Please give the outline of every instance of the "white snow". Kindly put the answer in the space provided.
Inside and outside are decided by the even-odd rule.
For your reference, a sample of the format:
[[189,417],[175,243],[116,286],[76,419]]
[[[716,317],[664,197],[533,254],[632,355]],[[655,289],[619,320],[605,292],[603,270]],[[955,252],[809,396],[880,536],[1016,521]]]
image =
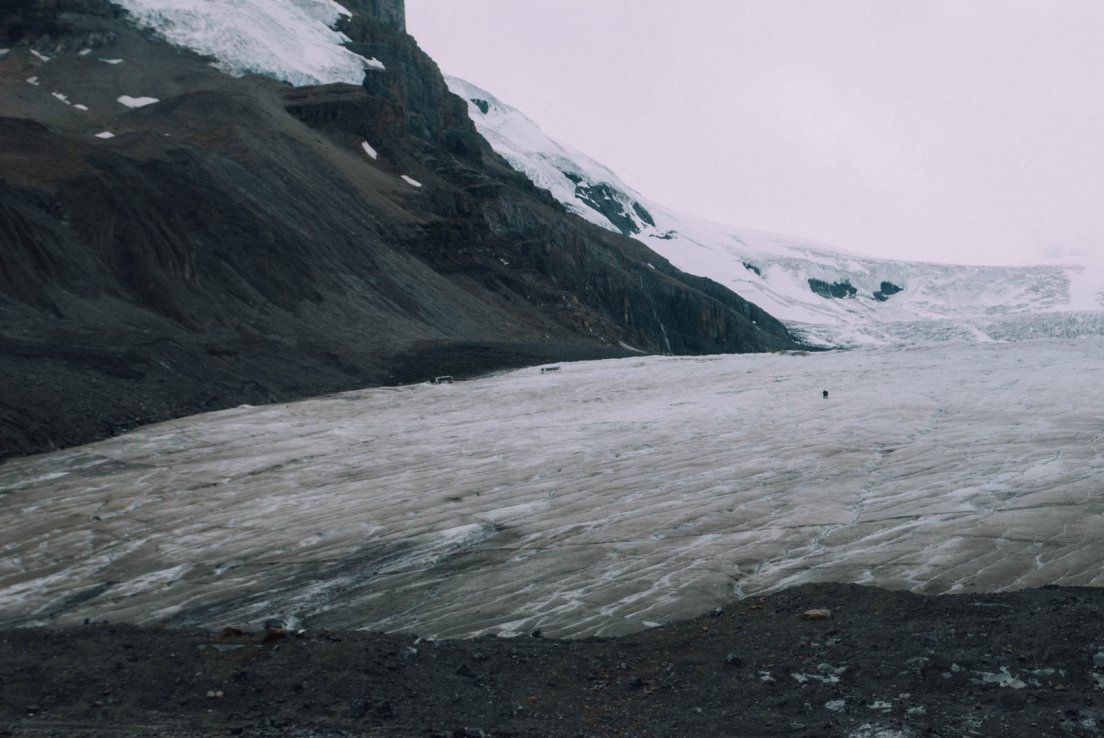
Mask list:
[[32,85],[37,86],[40,84],[37,76],[33,76],[26,79],[26,82]]
[[145,590],[157,588],[163,589],[174,584],[180,579],[191,569],[193,565],[185,563],[168,567],[160,571],[152,571],[141,575],[120,584],[112,589],[112,596],[117,597],[140,593]]
[[94,135],[95,137],[103,139],[108,139],[116,137],[114,133],[110,131],[103,131]]
[[120,58],[114,58],[110,59],[100,58],[99,61],[112,65],[122,64],[124,60]]
[[[853,254],[804,239],[710,222],[673,212],[636,192],[600,163],[547,137],[533,121],[478,87],[452,77],[446,78],[451,90],[469,102],[469,113],[480,132],[501,156],[580,216],[613,231],[619,228],[577,195],[577,185],[604,185],[613,195],[602,194],[606,204],[616,204],[639,231],[634,237],[684,271],[714,279],[786,323],[789,328],[811,343],[834,346],[904,343],[945,339],[986,341],[1016,333],[1046,335],[1104,334],[1104,267],[1098,258],[1096,264],[1070,263],[1031,267],[960,266],[889,261]],[[856,289],[854,298],[826,298],[812,292],[810,278],[830,284],[846,282]],[[881,302],[876,295],[886,281],[904,289]],[[654,225],[648,223],[634,206],[640,206],[651,215]]]
[[422,184],[416,180],[404,174],[400,176],[403,180],[403,181],[412,186],[418,188],[422,187]]
[[132,97],[128,95],[123,95],[116,99],[121,104],[130,108],[139,108],[154,104],[160,101],[158,98],[152,97]]
[[0,48],[0,56],[4,56],[10,52],[10,48]]
[[1012,674],[1007,667],[1002,666],[999,672],[976,672],[977,678],[970,680],[976,684],[995,684],[1002,688],[1007,687],[1016,690],[1025,688],[1028,685],[1021,679]]
[[78,52],[78,56],[84,57],[90,54],[92,50],[91,48],[86,48]]
[[60,92],[55,91],[50,94],[54,97],[67,105],[71,105],[71,104],[66,95]]
[[[536,124],[517,110],[506,105],[485,91],[458,78],[446,76],[446,81],[451,91],[468,102],[469,112],[479,131],[498,153],[517,169],[527,175],[535,184],[549,191],[573,212],[591,222],[611,230],[617,230],[607,219],[575,198],[576,184],[566,176],[565,172],[584,174],[589,182],[617,181],[616,174],[581,152],[551,140]],[[487,113],[483,113],[474,100],[483,101],[488,107]]]
[[466,524],[443,530],[438,533],[437,542],[447,546],[459,546],[470,540],[481,537],[484,529],[482,525],[476,524]]
[[340,17],[350,15],[349,10],[330,0],[113,0],[127,9],[139,25],[153,30],[170,42],[215,58],[218,69],[236,76],[251,73],[264,74],[298,86],[339,82],[361,84],[366,70],[383,70],[385,65],[373,58],[365,58],[343,47],[350,39],[332,28]]
[[39,60],[43,62],[50,62],[51,58],[33,49],[30,49],[30,53]]
[[[891,726],[878,725],[869,723],[864,723],[848,734],[848,738],[914,738],[914,733],[910,729]],[[916,709],[924,710],[922,708],[915,708]]]
[[362,141],[361,146],[365,153],[373,160],[378,160],[378,152],[366,141]]
[[83,111],[88,111],[89,109],[86,105],[82,104],[73,104],[73,108]]
[[[807,354],[659,357],[561,364],[557,373],[528,369],[466,382],[357,391],[293,404],[245,407],[140,428],[115,439],[0,465],[0,542],[0,625],[30,624],[58,611],[57,624],[96,620],[155,622],[159,611],[176,623],[209,626],[257,623],[275,615],[301,617],[309,626],[411,630],[428,637],[526,633],[539,627],[550,636],[612,635],[705,612],[731,599],[812,581],[858,582],[925,592],[1000,590],[1048,584],[1102,586],[1104,442],[1104,337],[983,343],[942,343]],[[67,610],[59,607],[76,589],[113,580],[126,597],[99,596]],[[187,576],[166,589],[163,574],[189,566]]]

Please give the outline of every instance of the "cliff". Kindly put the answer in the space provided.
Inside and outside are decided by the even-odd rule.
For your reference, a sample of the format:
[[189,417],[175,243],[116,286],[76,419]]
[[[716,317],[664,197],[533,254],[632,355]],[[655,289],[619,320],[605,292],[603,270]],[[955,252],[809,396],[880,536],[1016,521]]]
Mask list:
[[405,0],[353,0],[344,4],[356,14],[366,15],[392,30],[406,32],[405,17]]

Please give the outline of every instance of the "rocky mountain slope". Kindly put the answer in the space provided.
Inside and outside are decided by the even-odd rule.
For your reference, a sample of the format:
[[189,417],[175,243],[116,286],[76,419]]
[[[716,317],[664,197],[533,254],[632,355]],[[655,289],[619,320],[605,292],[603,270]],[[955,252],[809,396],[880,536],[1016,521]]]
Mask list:
[[633,190],[608,168],[583,153],[549,138],[524,114],[467,81],[449,77],[450,88],[469,103],[469,112],[478,129],[501,155],[551,193],[571,211],[607,229],[636,238],[688,272],[717,280],[771,313],[808,342],[832,346],[949,340],[1002,340],[1046,336],[1104,335],[1104,262],[1015,267],[1001,266],[970,266],[894,261],[852,254],[805,239],[710,222],[673,211]]
[[[143,423],[208,409],[286,399],[373,384],[403,382],[552,360],[625,355],[634,352],[699,353],[773,350],[796,346],[793,336],[768,314],[712,281],[682,273],[638,242],[585,222],[503,162],[477,133],[462,101],[450,94],[436,66],[403,31],[393,3],[350,3],[337,25],[365,72],[363,84],[334,83],[299,87],[185,49],[134,23],[137,16],[106,0],[19,0],[6,4],[0,22],[0,445],[0,458],[83,442]],[[279,29],[283,16],[262,19]]]

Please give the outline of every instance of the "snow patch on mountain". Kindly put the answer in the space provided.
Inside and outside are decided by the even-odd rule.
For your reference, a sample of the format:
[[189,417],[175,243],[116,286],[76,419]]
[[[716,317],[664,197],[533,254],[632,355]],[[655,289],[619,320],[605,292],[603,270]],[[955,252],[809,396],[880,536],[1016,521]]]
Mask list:
[[139,108],[154,104],[161,101],[157,98],[146,96],[134,97],[127,95],[123,95],[117,98],[117,102],[129,108]]
[[817,345],[848,345],[955,340],[975,341],[1006,340],[1011,337],[1104,335],[1104,264],[1060,264],[1028,267],[966,266],[884,260],[847,252],[806,239],[721,224],[675,212],[649,200],[625,184],[610,169],[582,153],[549,138],[532,120],[479,87],[454,77],[446,77],[451,90],[468,102],[470,115],[482,135],[503,158],[579,216],[605,228],[636,238],[680,269],[715,280],[779,318],[804,339]]
[[343,47],[350,39],[332,27],[343,17],[352,14],[333,0],[112,0],[128,11],[138,25],[153,30],[169,42],[215,58],[215,67],[235,76],[252,73],[270,76],[297,86],[341,82],[360,85],[367,69],[384,69],[383,64],[375,59],[363,57]]
[[597,225],[610,230],[619,230],[609,219],[575,196],[580,183],[585,185],[619,181],[616,174],[598,162],[579,151],[551,140],[537,124],[515,109],[502,103],[487,92],[459,78],[446,76],[446,81],[451,91],[468,102],[470,114],[480,133],[492,146],[496,152],[540,187],[549,191],[572,212]]

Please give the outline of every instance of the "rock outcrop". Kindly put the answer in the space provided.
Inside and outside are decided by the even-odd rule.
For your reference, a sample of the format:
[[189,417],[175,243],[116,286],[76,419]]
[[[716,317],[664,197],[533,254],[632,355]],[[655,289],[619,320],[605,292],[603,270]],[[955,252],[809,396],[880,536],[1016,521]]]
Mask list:
[[405,0],[345,0],[344,5],[356,14],[367,15],[377,21],[393,30],[406,32],[405,11]]
[[[683,274],[637,242],[588,225],[508,167],[476,133],[462,101],[449,93],[435,65],[401,29],[401,3],[371,4],[383,17],[358,12],[344,25],[356,51],[384,61],[387,71],[367,73],[365,84],[294,88],[260,77],[231,78],[212,69],[206,60],[133,29],[111,5],[83,0],[23,0],[18,36],[0,67],[0,458],[83,442],[151,421],[239,404],[278,401],[372,384],[419,381],[440,373],[458,375],[554,360],[624,356],[634,351],[685,353],[759,351],[791,347],[796,343],[777,321],[714,282]],[[160,101],[136,110],[117,102],[123,93]]]

